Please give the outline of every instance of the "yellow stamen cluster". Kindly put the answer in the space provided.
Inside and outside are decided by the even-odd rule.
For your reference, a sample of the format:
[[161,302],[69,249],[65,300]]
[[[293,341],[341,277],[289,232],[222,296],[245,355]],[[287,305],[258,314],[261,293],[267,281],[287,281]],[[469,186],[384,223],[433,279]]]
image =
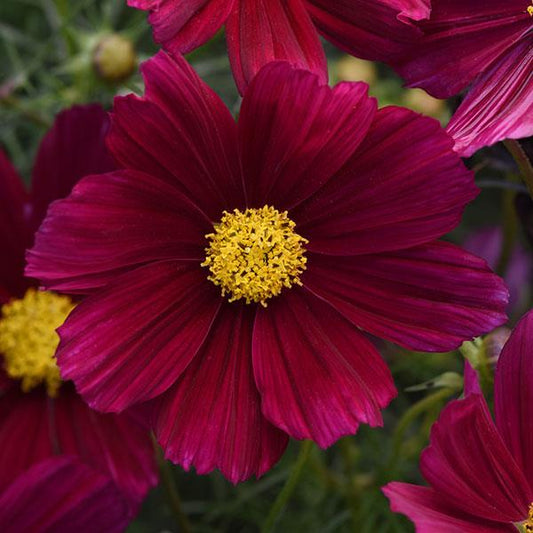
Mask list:
[[527,9],[528,14],[533,17],[533,0],[532,1],[532,5],[528,6]]
[[529,507],[528,515],[527,519],[523,522],[514,524],[515,526],[518,530],[519,531],[523,533],[533,533],[533,502]]
[[286,212],[279,212],[274,207],[265,206],[259,209],[247,209],[243,212],[236,209],[231,213],[225,211],[221,220],[215,227],[215,232],[205,236],[211,242],[206,251],[206,259],[201,265],[209,268],[211,274],[208,278],[216,285],[221,287],[223,296],[230,295],[229,302],[243,299],[248,303],[259,303],[266,307],[268,298],[279,295],[283,288],[289,288],[295,284],[302,285],[299,276],[306,269],[305,245],[308,241],[295,232],[295,223],[289,219]]
[[61,378],[55,358],[55,352],[59,342],[59,337],[55,330],[62,324],[74,306],[70,298],[49,292],[45,292],[29,289],[22,299],[13,300],[2,306],[0,321],[0,352],[4,357],[4,367],[6,372],[10,377],[21,380],[22,391],[27,392],[39,385],[44,383],[50,396],[55,396],[61,383]]

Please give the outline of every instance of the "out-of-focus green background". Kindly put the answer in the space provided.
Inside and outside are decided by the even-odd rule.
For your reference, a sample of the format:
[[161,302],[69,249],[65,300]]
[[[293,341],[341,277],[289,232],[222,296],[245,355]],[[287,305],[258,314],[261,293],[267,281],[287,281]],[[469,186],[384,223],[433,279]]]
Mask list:
[[[117,33],[132,42],[140,62],[157,52],[144,13],[126,7],[126,0],[1,0],[0,10],[0,144],[28,182],[33,160],[40,139],[58,111],[73,104],[99,101],[109,110],[114,94],[144,91],[138,72],[120,83],[105,81],[98,76],[93,65],[95,48],[110,34]],[[391,513],[379,487],[391,480],[422,482],[417,467],[419,453],[427,443],[429,428],[447,399],[460,395],[462,359],[460,353],[436,354],[407,353],[399,348],[382,343],[380,347],[393,372],[399,395],[384,413],[385,429],[361,428],[357,436],[345,438],[328,450],[313,448],[295,492],[276,524],[276,531],[318,533],[353,531],[364,533],[413,531],[411,524],[401,516]],[[194,532],[254,532],[260,530],[276,497],[287,480],[302,444],[293,441],[281,462],[261,479],[233,486],[216,473],[204,477],[168,465]],[[463,224],[449,237],[459,243],[479,227],[502,224],[518,240],[522,239],[512,205],[519,184],[507,186],[514,170],[512,161],[500,145],[476,155],[468,164],[477,170],[482,193],[467,209]],[[325,44],[330,62],[331,82],[363,80],[370,84],[370,92],[378,98],[381,105],[403,105],[437,118],[445,124],[457,102],[440,102],[417,90],[404,90],[400,79],[384,66],[354,59]],[[239,100],[229,68],[223,35],[219,34],[212,42],[188,57],[199,74],[215,89],[234,112],[239,110]],[[129,529],[130,533],[146,533],[180,530],[166,501],[166,489],[160,486],[151,493]],[[529,304],[529,287],[524,285],[524,305]],[[413,391],[405,390],[428,381],[432,382]],[[523,307],[515,310],[513,320],[522,312]]]

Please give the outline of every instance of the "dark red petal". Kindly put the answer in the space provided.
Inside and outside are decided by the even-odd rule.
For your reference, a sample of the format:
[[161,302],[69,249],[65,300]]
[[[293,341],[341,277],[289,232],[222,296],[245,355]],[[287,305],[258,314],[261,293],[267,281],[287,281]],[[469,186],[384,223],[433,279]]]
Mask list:
[[129,170],[87,177],[78,184],[68,198],[54,203],[37,234],[35,245],[27,254],[28,263],[26,274],[40,279],[42,284],[48,288],[70,292],[86,292],[105,285],[121,273],[137,266],[158,260],[173,259],[194,259],[201,263],[204,256],[205,235],[212,230],[211,222],[183,194],[166,182],[146,174]]
[[115,165],[105,145],[105,137],[109,128],[109,119],[107,114],[98,103],[84,106],[75,106],[68,110],[62,112],[57,116],[53,125],[41,142],[34,166],[32,178],[32,226],[35,231],[45,216],[49,204],[57,199],[66,197],[79,179],[87,175],[113,171]]
[[128,6],[150,11],[149,22],[153,28],[154,40],[163,45],[166,49],[176,53],[187,53],[204,44],[220,29],[231,10],[234,0],[128,0]]
[[529,505],[533,498],[533,493],[526,479],[509,452],[490,418],[490,414],[482,396],[474,394],[464,399],[451,402],[442,412],[437,423],[432,428],[430,446],[424,450],[421,459],[421,470],[425,478],[447,503],[479,518],[504,522],[520,522],[527,518]]
[[128,499],[134,512],[150,488],[154,487],[158,481],[157,466],[155,462],[153,445],[147,429],[139,424],[133,415],[128,412],[120,414],[104,414],[91,410],[75,392],[64,384],[57,399],[49,401],[49,416],[53,427],[52,431],[53,439],[61,454],[77,456],[84,462],[112,479]]
[[63,379],[73,379],[78,390],[91,407],[104,411],[121,411],[130,406],[158,396],[176,381],[194,357],[207,335],[221,303],[219,293],[196,263],[187,264],[170,261],[151,264],[122,275],[102,290],[84,299],[74,310],[59,331],[61,339],[57,355]]
[[441,0],[433,3],[430,20],[419,23],[425,35],[409,50],[399,56],[396,65],[401,75],[406,79],[410,86],[422,87],[437,98],[447,98],[463,90],[481,73],[488,69],[495,60],[522,37],[530,28],[531,20],[526,11],[527,3],[522,0],[472,0],[468,2],[461,0]]
[[268,422],[261,413],[259,396],[254,379],[252,365],[252,329],[255,312],[253,307],[237,304],[224,305],[205,344],[175,386],[163,395],[154,431],[168,458],[188,469],[193,465],[199,474],[205,474],[217,468],[233,483],[241,482],[253,475],[261,476],[276,463],[287,445],[287,436]]
[[112,126],[108,139],[109,148],[119,163],[127,168],[142,171],[167,181],[182,191],[214,221],[218,221],[224,209],[243,206],[244,201],[238,156],[236,124],[229,111],[220,99],[197,75],[181,56],[174,58],[160,51],[156,56],[143,64],[142,69],[147,89],[145,98],[141,98],[131,95],[115,98]]
[[389,107],[377,112],[374,122],[364,141],[334,178],[303,204],[291,212],[291,217],[298,225],[299,233],[309,239],[308,250],[337,255],[361,255],[403,249],[428,242],[451,230],[459,223],[465,204],[477,195],[472,173],[468,171],[459,157],[452,151],[453,141],[435,120],[423,117],[403,108]]
[[489,331],[506,321],[505,309],[508,293],[503,281],[491,272],[485,261],[476,257],[449,243],[435,241],[429,244],[401,251],[365,256],[348,257],[308,255],[308,268],[303,277],[304,285],[336,307],[343,315],[356,325],[373,334],[412,349],[424,351],[447,351],[456,348],[465,340]]
[[479,381],[478,375],[475,369],[473,368],[468,360],[465,360],[464,369],[464,395],[468,397],[472,394],[477,394],[482,395],[482,390]]
[[0,496],[0,530],[6,533],[91,533],[120,533],[125,530],[129,520],[127,503],[111,480],[71,457],[54,457],[39,463],[23,474]]
[[2,449],[0,456],[0,493],[20,475],[32,465],[57,453],[50,436],[51,432],[51,421],[48,415],[47,404],[47,397],[44,391],[40,389],[29,393],[21,393],[18,382],[13,382],[14,386],[0,396],[0,441]]
[[370,60],[376,60],[385,61],[395,57],[403,51],[406,45],[410,45],[422,34],[411,22],[426,17],[429,12],[429,0],[307,0],[306,4],[313,21],[322,35],[337,46],[356,56]]
[[322,447],[329,446],[342,436],[355,433],[360,423],[365,423],[375,426],[382,425],[381,411],[396,394],[389,370],[372,344],[353,326],[326,304],[303,289],[293,288],[269,304],[267,309],[258,309],[253,338],[253,363],[256,382],[262,399],[262,411],[271,422],[295,438],[315,440]]
[[416,526],[417,533],[495,533],[516,532],[514,525],[480,519],[468,514],[453,506],[446,503],[438,492],[431,488],[413,485],[405,483],[391,482],[381,490],[390,499],[391,510],[404,514],[410,518]]
[[464,157],[468,157],[481,148],[507,138],[515,139],[531,136],[533,132],[533,47],[530,39],[525,38],[494,62],[491,68],[480,76],[475,82],[448,125],[447,130],[455,140],[455,150]]
[[0,261],[0,284],[2,301],[6,299],[5,292],[15,296],[22,296],[28,286],[28,281],[24,279],[23,273],[24,269],[24,252],[26,247],[31,245],[33,237],[28,221],[29,197],[24,187],[22,180],[4,152],[0,148],[0,246],[2,250],[2,256],[9,259]]
[[235,5],[227,21],[226,30],[228,49],[233,72],[240,94],[244,93],[247,85],[263,66],[273,61],[282,60],[315,73],[323,84],[327,82],[327,67],[326,58],[320,40],[302,0],[235,0]]
[[496,425],[502,437],[513,456],[528,480],[532,480],[533,472],[533,434],[532,430],[533,410],[533,361],[532,357],[533,337],[533,310],[523,317],[514,330],[504,347],[498,360],[495,378],[494,400]]
[[264,67],[251,84],[243,100],[239,121],[239,141],[248,203],[257,208],[269,203],[280,209],[288,209],[304,200],[330,179],[352,155],[366,135],[377,109],[375,100],[367,95],[368,86],[362,83],[342,83],[333,89],[321,84],[316,76],[303,70],[293,68],[288,63],[278,62]]

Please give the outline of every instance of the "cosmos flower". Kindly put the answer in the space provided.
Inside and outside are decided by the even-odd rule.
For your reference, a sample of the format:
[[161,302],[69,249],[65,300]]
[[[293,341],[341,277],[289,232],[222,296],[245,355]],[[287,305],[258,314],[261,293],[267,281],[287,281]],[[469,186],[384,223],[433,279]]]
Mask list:
[[453,142],[436,121],[395,106],[378,110],[364,83],[341,83],[333,89],[321,84],[317,76],[279,61],[263,68],[245,94],[237,123],[220,99],[197,76],[184,59],[161,53],[143,65],[146,96],[116,97],[108,145],[122,170],[83,178],[69,197],[52,205],[29,254],[27,272],[52,290],[89,293],[60,329],[58,360],[63,374],[95,409],[119,412],[135,404],[152,400],[155,433],[169,459],[205,474],[217,466],[233,482],[264,473],[279,457],[290,437],[315,440],[322,448],[357,430],[359,424],[381,425],[381,410],[395,394],[390,372],[364,331],[416,350],[445,351],[503,322],[507,291],[485,262],[438,238],[458,224],[465,204],[477,195],[472,176],[452,149]]
[[188,53],[206,42],[225,24],[229,57],[236,82],[241,93],[259,69],[267,63],[276,60],[284,60],[317,73],[324,82],[327,78],[326,58],[319,37],[319,33],[336,45],[352,54],[365,59],[378,60],[391,57],[397,49],[401,49],[418,31],[411,22],[429,15],[429,0],[272,0],[266,2],[261,0],[128,0],[128,6],[150,11],[149,22],[153,26],[154,38],[169,51],[177,54]]
[[518,324],[503,349],[496,368],[494,398],[495,417],[493,421],[487,405],[481,393],[475,372],[468,365],[465,374],[465,398],[451,402],[443,411],[431,431],[430,446],[423,451],[421,459],[421,470],[430,487],[394,482],[387,485],[383,490],[390,500],[392,510],[405,514],[415,523],[417,533],[475,533],[533,531],[533,436],[530,423],[533,404],[533,370],[531,345],[533,341],[533,311],[529,311]]
[[0,491],[0,530],[4,533],[36,532],[43,533],[119,533],[125,530],[129,521],[129,510],[127,502],[111,480],[73,457],[66,456],[50,457],[34,465],[15,479],[4,491]]
[[425,35],[409,51],[396,56],[392,61],[411,87],[421,87],[437,98],[448,98],[468,88],[467,95],[446,128],[456,141],[456,149],[462,156],[469,156],[481,148],[507,138],[517,139],[533,135],[533,3],[529,0],[476,0],[465,2],[458,0],[432,0],[431,18],[417,23]]
[[54,356],[59,339],[55,331],[76,303],[68,296],[38,290],[33,281],[23,276],[24,250],[32,245],[35,231],[45,214],[49,203],[53,200],[67,195],[75,182],[85,173],[109,171],[115,167],[103,143],[110,123],[105,112],[96,104],[73,108],[60,114],[41,144],[33,171],[31,193],[26,191],[20,178],[4,154],[0,151],[0,241],[5,258],[0,264],[0,357],[2,362],[0,380],[0,492],[35,463],[59,454],[73,455],[112,479],[127,496],[131,503],[132,514],[149,488],[157,483],[152,444],[146,430],[132,414],[102,414],[92,411],[75,392],[72,383],[62,383]]

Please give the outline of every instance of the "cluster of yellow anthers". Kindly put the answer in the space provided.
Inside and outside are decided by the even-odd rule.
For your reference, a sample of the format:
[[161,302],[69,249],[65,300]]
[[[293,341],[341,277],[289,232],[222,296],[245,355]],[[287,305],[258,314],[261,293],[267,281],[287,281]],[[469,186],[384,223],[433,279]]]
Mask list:
[[269,298],[279,295],[283,288],[290,288],[293,284],[302,285],[299,276],[306,269],[305,245],[308,241],[295,232],[295,223],[289,219],[286,212],[280,212],[268,205],[257,209],[251,208],[244,211],[235,210],[231,213],[225,211],[221,220],[215,227],[215,232],[205,236],[211,242],[206,251],[206,259],[201,265],[209,268],[211,275],[207,278],[222,288],[222,296],[229,295],[229,302],[244,299],[248,303],[259,303],[265,307]]
[[531,1],[532,5],[528,6],[527,9],[528,14],[533,17],[533,0]]
[[49,292],[40,291],[30,288],[22,299],[15,299],[2,306],[0,322],[0,352],[4,357],[4,368],[8,375],[12,378],[21,380],[22,391],[27,392],[39,385],[45,383],[49,396],[55,396],[61,383],[60,373],[54,355],[59,342],[59,337],[55,330],[62,324],[74,306],[70,298]]

